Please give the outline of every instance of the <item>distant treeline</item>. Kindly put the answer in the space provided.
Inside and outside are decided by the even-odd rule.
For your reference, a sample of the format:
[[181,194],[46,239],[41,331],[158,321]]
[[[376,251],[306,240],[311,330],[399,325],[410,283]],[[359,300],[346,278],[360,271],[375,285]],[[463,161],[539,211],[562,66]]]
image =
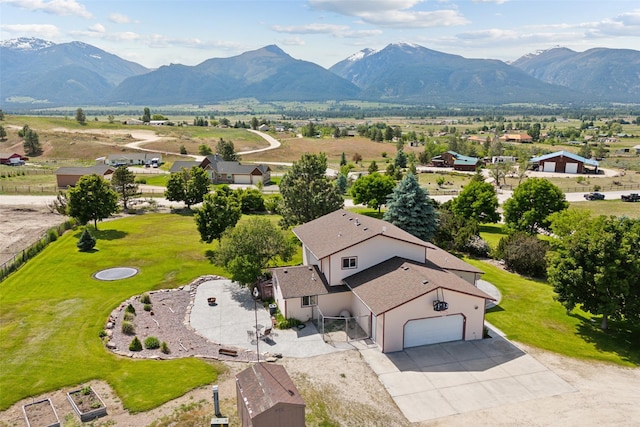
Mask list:
[[[279,105],[275,103],[261,104],[257,107],[240,110],[236,108],[232,111],[203,108],[199,111],[179,109],[168,107],[154,107],[155,110],[161,110],[164,116],[203,116],[212,119],[218,117],[279,115],[286,120],[305,120],[321,118],[350,118],[361,119],[381,117],[393,117],[420,118],[424,119],[440,117],[478,117],[491,120],[506,116],[552,116],[570,119],[581,119],[585,120],[599,118],[603,119],[625,116],[640,117],[640,105],[628,106],[591,106],[587,107],[567,106],[540,106],[532,105],[524,106],[464,105],[439,106],[416,105],[388,105],[372,106],[338,102],[317,107],[318,103],[311,103],[314,107],[302,104],[292,108],[288,105]],[[74,116],[77,108],[69,108],[69,110],[60,109],[50,110],[18,110],[4,111],[8,114],[38,116]],[[110,109],[102,108],[93,110],[89,107],[83,107],[86,116],[125,115],[138,116],[131,108],[120,110],[116,108]]]

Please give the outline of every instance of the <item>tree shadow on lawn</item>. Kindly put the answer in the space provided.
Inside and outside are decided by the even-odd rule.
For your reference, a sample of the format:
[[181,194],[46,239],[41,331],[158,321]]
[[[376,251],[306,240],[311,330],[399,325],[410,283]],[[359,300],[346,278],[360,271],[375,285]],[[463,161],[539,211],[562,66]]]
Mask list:
[[640,325],[634,325],[628,321],[619,321],[609,320],[608,330],[604,331],[600,329],[600,318],[594,319],[589,319],[577,313],[568,314],[581,322],[577,327],[577,334],[586,342],[594,344],[598,350],[617,354],[624,360],[632,363],[637,366],[640,366]]
[[[117,230],[97,230],[93,229],[89,232],[98,240],[108,240],[108,241],[125,238],[129,234],[123,231]],[[73,236],[79,239],[82,234],[82,229]]]

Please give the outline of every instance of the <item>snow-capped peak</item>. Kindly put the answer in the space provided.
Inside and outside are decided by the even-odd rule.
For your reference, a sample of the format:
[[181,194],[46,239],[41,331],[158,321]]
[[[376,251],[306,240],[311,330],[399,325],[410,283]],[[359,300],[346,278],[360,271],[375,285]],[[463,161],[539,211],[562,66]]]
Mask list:
[[5,40],[0,41],[0,47],[3,47],[16,50],[33,51],[47,48],[55,45],[55,43],[48,41],[36,38],[31,37],[31,38],[22,37],[20,38]]
[[364,58],[374,52],[374,50],[369,48],[366,48],[350,56],[345,60],[349,61],[353,61],[352,62],[358,61]]

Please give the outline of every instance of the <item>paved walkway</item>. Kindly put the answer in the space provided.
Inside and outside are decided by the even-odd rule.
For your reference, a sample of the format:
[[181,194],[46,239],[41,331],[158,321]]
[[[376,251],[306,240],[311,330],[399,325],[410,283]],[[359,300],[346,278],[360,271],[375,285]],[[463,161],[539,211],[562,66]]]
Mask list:
[[498,332],[491,330],[492,338],[473,341],[461,341],[410,348],[400,352],[384,354],[376,347],[366,346],[361,343],[356,344],[364,358],[369,364],[407,419],[411,422],[422,422],[456,414],[497,407],[517,402],[558,395],[577,390],[535,359],[502,337]]
[[[255,311],[254,301],[248,288],[242,288],[229,280],[220,279],[202,283],[198,286],[190,316],[190,324],[199,334],[212,341],[227,346],[256,350],[255,330],[256,318],[259,330],[263,331],[271,325],[271,319],[268,311],[259,302]],[[277,330],[273,328],[271,338],[258,341],[258,349],[261,354],[279,354],[289,357],[309,357],[353,348],[351,344],[343,343],[338,348],[324,342],[322,336],[311,322],[306,322],[304,329]],[[210,306],[207,301],[207,297],[216,297],[216,305]]]

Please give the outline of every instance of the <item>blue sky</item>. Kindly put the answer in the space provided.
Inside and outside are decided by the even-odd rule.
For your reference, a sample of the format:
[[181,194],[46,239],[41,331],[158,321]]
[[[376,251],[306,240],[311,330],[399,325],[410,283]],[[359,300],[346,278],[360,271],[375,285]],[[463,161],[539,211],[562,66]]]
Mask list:
[[173,63],[195,65],[209,58],[233,56],[274,43],[294,58],[313,62],[327,68],[364,48],[379,49],[393,42],[410,42],[432,49],[471,58],[488,58],[508,61],[537,50],[560,46],[582,51],[596,47],[640,49],[640,2],[623,0],[366,0],[283,0],[279,1],[233,0],[105,0],[0,0],[0,38],[37,37],[56,42],[82,41],[148,67],[156,67]]

